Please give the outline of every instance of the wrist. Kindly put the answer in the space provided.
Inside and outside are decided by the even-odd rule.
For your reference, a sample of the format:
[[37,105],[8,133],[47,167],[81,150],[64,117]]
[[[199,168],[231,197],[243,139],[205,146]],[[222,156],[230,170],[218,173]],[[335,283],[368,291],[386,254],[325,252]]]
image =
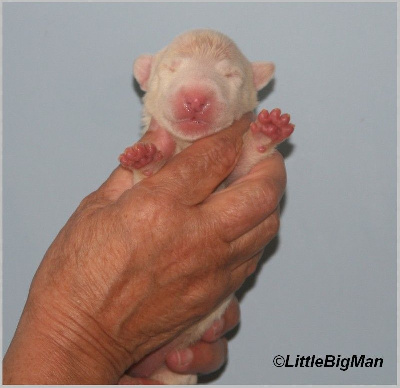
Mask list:
[[19,323],[16,333],[4,359],[3,370],[3,383],[9,384],[115,384],[129,364],[129,355],[127,351],[117,346],[114,342],[94,321],[77,310],[68,308],[60,303],[44,303],[40,300],[36,299],[30,294]]

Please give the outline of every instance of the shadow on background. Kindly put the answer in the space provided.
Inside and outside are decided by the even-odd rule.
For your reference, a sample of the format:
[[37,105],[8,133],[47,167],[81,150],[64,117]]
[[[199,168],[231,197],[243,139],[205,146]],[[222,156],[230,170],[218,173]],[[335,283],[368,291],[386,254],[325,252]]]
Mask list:
[[136,79],[132,76],[132,86],[133,90],[138,97],[139,97],[141,102],[142,104],[142,100],[145,94],[145,92],[141,89],[139,84]]

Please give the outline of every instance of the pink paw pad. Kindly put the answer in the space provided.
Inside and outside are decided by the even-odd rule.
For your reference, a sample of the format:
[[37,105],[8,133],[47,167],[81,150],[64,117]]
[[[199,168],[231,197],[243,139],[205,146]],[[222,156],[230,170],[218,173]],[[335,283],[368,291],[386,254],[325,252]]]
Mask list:
[[132,146],[125,149],[124,153],[119,156],[119,160],[122,166],[128,168],[133,169],[139,169],[145,166],[154,161],[160,160],[163,156],[162,154],[153,143],[137,143]]
[[[281,142],[290,136],[294,130],[294,125],[290,123],[290,114],[281,114],[280,109],[276,108],[269,113],[265,108],[259,113],[256,121],[250,124],[250,128],[254,135],[264,135],[269,138],[272,143],[277,144]],[[260,152],[263,152],[264,145],[260,147]]]

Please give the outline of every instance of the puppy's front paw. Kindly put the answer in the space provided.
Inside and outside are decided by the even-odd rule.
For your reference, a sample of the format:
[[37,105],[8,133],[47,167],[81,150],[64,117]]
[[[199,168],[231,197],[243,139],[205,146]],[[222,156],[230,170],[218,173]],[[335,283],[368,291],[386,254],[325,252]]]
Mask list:
[[276,108],[269,113],[265,108],[258,115],[257,120],[250,125],[250,129],[257,143],[257,150],[262,153],[272,146],[278,144],[290,136],[294,130],[294,125],[290,121],[290,114],[281,114],[280,109]]

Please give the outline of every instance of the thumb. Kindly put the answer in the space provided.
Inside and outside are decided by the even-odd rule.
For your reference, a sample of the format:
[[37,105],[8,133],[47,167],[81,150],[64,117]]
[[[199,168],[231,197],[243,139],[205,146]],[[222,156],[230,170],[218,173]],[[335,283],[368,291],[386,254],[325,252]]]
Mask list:
[[133,175],[131,171],[120,166],[118,166],[111,174],[105,182],[101,185],[97,191],[98,195],[107,199],[111,201],[116,201],[126,190],[130,189],[133,185]]
[[229,127],[210,136],[197,140],[190,146],[175,156],[165,165],[161,171],[142,182],[145,185],[158,190],[162,188],[168,191],[168,193],[182,202],[188,205],[194,205],[201,202],[210,195],[227,176],[231,173],[235,166],[239,157],[243,141],[242,137],[244,133],[248,129],[252,119],[252,114],[248,113]]

